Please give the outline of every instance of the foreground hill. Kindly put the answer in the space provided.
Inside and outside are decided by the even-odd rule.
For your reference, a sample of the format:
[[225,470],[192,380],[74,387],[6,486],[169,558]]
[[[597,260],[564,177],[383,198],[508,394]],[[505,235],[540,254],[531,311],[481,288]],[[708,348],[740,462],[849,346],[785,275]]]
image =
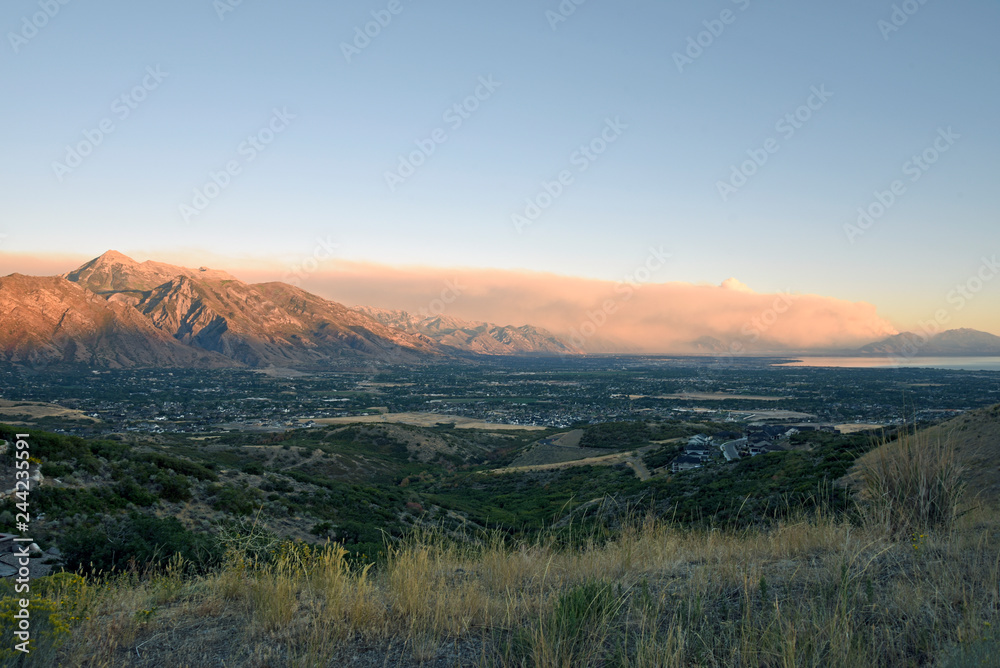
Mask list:
[[[951,446],[949,452],[953,457],[961,479],[971,493],[970,499],[976,499],[989,504],[1000,502],[1000,403],[993,406],[969,411],[957,417],[924,430],[920,434],[922,442],[932,445],[942,443]],[[860,458],[852,468],[848,476],[848,481],[855,485],[859,485],[860,473],[863,468],[871,465],[894,446],[890,443],[870,451]]]
[[547,330],[527,325],[518,327],[498,325],[484,322],[468,321],[445,315],[419,315],[400,310],[389,310],[370,307],[356,307],[356,310],[390,327],[410,334],[422,336],[439,344],[462,351],[483,354],[521,354],[525,353],[578,354],[580,350]]
[[392,329],[357,312],[281,282],[250,286],[220,271],[180,267],[154,262],[138,262],[111,250],[62,277],[31,277],[15,275],[0,279],[0,360],[18,363],[80,363],[95,366],[287,366],[320,365],[339,360],[369,360],[390,359],[404,362],[440,355],[441,349],[430,340]]

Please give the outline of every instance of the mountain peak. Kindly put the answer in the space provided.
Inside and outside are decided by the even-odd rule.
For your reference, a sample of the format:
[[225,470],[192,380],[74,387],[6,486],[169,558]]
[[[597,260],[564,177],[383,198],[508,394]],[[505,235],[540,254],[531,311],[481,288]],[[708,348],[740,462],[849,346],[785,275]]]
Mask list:
[[120,252],[115,250],[108,250],[91,262],[117,262],[127,264],[137,264],[136,261]]
[[195,269],[148,260],[140,263],[115,250],[109,250],[100,256],[86,263],[77,269],[64,275],[67,280],[80,284],[94,292],[105,294],[122,291],[149,291],[180,276],[201,280],[214,281],[236,280],[226,272],[203,267]]

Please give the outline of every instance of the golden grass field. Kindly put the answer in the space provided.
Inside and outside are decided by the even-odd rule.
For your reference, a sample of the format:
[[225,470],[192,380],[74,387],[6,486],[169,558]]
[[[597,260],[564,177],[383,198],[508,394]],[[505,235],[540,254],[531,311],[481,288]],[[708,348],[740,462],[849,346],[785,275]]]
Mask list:
[[29,416],[31,420],[48,417],[56,417],[64,419],[94,422],[100,422],[95,418],[91,417],[78,410],[68,409],[58,405],[38,402],[0,400],[0,416]]

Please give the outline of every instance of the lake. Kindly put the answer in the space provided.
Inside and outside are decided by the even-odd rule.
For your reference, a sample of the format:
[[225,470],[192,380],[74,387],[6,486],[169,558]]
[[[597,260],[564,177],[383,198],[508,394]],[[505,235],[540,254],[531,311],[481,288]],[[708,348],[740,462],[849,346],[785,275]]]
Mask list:
[[1000,357],[918,357],[909,358],[901,357],[797,357],[796,361],[774,365],[781,366],[856,368],[928,368],[977,371],[1000,371]]

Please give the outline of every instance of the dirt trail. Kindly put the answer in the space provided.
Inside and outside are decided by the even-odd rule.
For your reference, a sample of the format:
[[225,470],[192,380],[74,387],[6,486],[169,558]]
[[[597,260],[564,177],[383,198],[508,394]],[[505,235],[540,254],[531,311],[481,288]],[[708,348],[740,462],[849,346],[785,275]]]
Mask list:
[[490,473],[501,474],[507,473],[565,469],[578,466],[609,466],[624,463],[631,467],[639,479],[644,481],[649,479],[653,476],[641,459],[642,454],[657,446],[645,446],[634,451],[621,452],[557,463],[531,465],[508,467],[490,470]]

